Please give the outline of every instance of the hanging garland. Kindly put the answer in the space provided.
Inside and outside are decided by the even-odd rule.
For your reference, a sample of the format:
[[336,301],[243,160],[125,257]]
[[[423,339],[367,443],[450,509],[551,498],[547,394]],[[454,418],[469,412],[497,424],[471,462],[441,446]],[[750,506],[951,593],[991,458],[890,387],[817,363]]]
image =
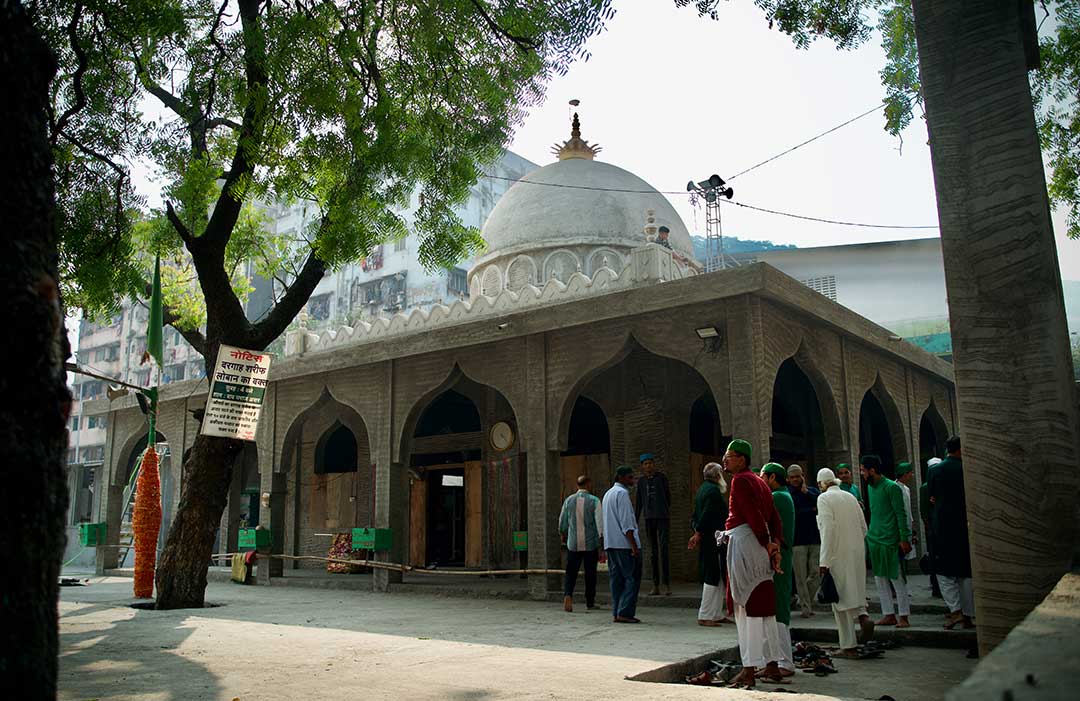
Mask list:
[[134,534],[135,562],[134,583],[134,596],[138,598],[153,598],[157,543],[161,524],[162,510],[161,506],[158,456],[152,445],[145,452],[136,485],[136,495],[132,522]]

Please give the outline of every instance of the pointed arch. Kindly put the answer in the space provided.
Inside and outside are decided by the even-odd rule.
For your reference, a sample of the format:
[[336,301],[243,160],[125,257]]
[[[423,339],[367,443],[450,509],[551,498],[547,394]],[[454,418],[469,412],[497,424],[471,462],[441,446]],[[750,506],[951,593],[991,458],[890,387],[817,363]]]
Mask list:
[[[825,465],[844,453],[844,432],[835,393],[827,378],[814,361],[804,341],[800,340],[796,350],[778,365],[772,388],[772,399],[765,403],[766,417],[765,425],[770,426],[775,433],[777,419],[774,415],[779,397],[777,393],[784,381],[794,380],[797,384],[804,380],[812,395],[809,406],[802,408],[804,413],[812,409],[813,416],[807,416],[807,431],[815,433],[813,455],[805,458]],[[798,410],[796,406],[789,406],[788,410]]]
[[859,412],[859,454],[873,453],[880,456],[886,473],[891,475],[896,463],[909,459],[907,443],[903,422],[895,401],[885,386],[879,372],[874,383],[863,396]]

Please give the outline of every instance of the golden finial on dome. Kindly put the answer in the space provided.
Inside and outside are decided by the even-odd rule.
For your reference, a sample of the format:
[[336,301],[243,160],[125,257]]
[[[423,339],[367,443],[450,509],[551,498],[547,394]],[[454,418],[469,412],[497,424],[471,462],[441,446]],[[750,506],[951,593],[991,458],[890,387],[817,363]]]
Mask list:
[[571,138],[561,144],[557,143],[553,145],[552,152],[559,160],[578,159],[592,160],[603,149],[599,146],[590,144],[581,138],[580,121],[576,111],[573,115]]

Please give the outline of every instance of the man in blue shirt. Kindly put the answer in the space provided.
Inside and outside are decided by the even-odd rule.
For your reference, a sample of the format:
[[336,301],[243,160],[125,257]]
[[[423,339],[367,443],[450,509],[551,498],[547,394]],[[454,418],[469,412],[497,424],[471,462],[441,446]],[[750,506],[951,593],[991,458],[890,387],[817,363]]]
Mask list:
[[573,612],[573,594],[579,569],[584,563],[585,575],[585,596],[587,609],[595,609],[595,596],[597,580],[597,567],[603,533],[603,520],[600,500],[590,493],[591,480],[586,474],[577,478],[578,490],[564,501],[559,518],[559,530],[562,542],[567,548],[567,561],[564,583],[564,611]]
[[602,502],[604,543],[608,558],[610,587],[613,611],[613,621],[617,623],[641,623],[635,615],[642,572],[642,568],[638,527],[629,491],[634,483],[633,469],[625,464],[616,468],[614,485],[605,494]]

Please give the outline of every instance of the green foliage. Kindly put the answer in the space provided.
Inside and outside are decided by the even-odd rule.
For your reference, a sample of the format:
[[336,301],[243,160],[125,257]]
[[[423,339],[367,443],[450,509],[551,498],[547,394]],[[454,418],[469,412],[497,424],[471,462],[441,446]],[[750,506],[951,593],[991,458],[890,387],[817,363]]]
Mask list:
[[1041,68],[1032,74],[1032,85],[1038,111],[1038,127],[1042,150],[1051,170],[1048,190],[1052,204],[1066,208],[1067,235],[1071,238],[1080,238],[1080,100],[1077,95],[1080,84],[1080,0],[1057,0],[1052,7],[1056,33],[1042,37],[1040,44]]
[[[885,130],[896,137],[911,123],[916,108],[923,108],[914,22],[910,0],[753,0],[764,11],[769,25],[791,36],[797,48],[806,48],[815,38],[824,37],[835,42],[839,48],[853,48],[870,38],[872,28],[877,30],[887,60],[879,75],[885,92]],[[1069,238],[1080,238],[1080,104],[1077,87],[1080,83],[1080,0],[1044,0],[1038,3],[1037,19],[1049,28],[1040,41],[1041,67],[1030,75],[1042,150],[1050,171],[1048,190],[1051,206],[1065,208]],[[678,7],[693,5],[701,15],[719,19],[720,0],[674,0]]]
[[[250,0],[55,0],[30,4],[37,25],[59,57],[59,70],[52,87],[51,133],[56,151],[63,283],[66,302],[96,317],[114,310],[122,297],[142,295],[149,260],[156,251],[169,259],[167,304],[182,327],[198,327],[227,300],[206,299],[206,312],[198,311],[200,295],[224,273],[238,299],[247,290],[244,261],[253,260],[255,270],[292,286],[310,254],[331,268],[362,258],[377,245],[408,234],[400,213],[418,188],[423,197],[413,225],[422,262],[431,269],[449,266],[482,249],[479,232],[464,226],[453,210],[543,93],[547,81],[587,54],[583,45],[612,15],[611,0],[335,0],[262,3]],[[283,241],[258,214],[257,202],[309,201],[321,216],[298,240]],[[176,215],[147,210],[130,185],[131,167],[136,163],[152,166]],[[152,120],[143,110],[165,108],[166,118]]]

